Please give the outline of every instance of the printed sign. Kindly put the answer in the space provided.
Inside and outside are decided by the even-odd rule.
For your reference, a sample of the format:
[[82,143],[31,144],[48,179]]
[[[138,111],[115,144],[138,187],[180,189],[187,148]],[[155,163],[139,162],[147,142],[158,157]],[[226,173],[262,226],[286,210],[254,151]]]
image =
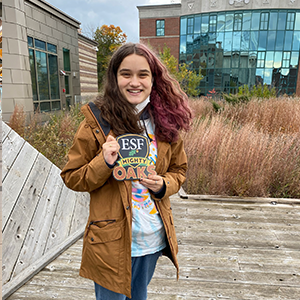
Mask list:
[[114,168],[113,173],[114,178],[119,181],[128,180],[134,180],[142,178],[145,178],[149,175],[156,175],[155,166],[149,158],[148,160],[149,150],[149,146],[147,138],[145,136],[134,134],[125,134],[116,138],[120,146],[119,155],[120,159],[117,161],[118,165]]

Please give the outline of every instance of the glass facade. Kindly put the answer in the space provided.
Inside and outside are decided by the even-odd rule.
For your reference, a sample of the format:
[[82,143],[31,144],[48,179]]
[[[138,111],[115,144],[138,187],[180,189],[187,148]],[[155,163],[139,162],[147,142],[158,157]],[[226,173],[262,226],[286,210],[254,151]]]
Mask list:
[[250,87],[260,84],[266,84],[277,89],[278,94],[295,94],[299,62],[300,40],[300,10],[248,10],[246,11],[231,11],[192,15],[181,17],[180,32],[180,63],[190,64],[193,69],[202,73],[204,77],[200,84],[200,94],[204,95],[214,88],[217,92],[236,93],[239,86],[246,85]]
[[61,109],[61,106],[59,90],[58,62],[57,53],[57,46],[28,36],[29,58],[31,74],[34,109],[42,112],[49,111],[57,110]]

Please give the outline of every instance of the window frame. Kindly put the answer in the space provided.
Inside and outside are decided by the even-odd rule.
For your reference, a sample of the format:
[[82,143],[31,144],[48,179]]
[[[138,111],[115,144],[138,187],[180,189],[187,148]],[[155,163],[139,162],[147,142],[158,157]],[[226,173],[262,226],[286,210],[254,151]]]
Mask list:
[[[156,36],[165,36],[165,19],[157,19],[156,22]],[[161,33],[158,32],[162,31],[161,32]]]
[[269,24],[269,13],[267,12],[262,12],[260,18],[260,30],[268,30]]
[[[61,108],[60,82],[59,79],[58,58],[58,54],[48,50],[48,44],[56,47],[56,53],[58,46],[51,43],[47,43],[46,41],[42,41],[41,39],[33,37],[29,35],[27,37],[27,42],[29,53],[32,52],[32,62],[30,62],[30,68],[32,84],[32,89],[35,87],[35,91],[33,90],[33,98],[32,98],[35,109],[46,112],[60,110]],[[41,95],[39,82],[38,77],[37,56],[37,52],[41,53],[45,57],[47,72],[47,81],[48,95],[48,99],[41,99]],[[55,80],[57,80],[57,87],[58,91],[57,92],[58,98],[54,97],[52,99],[51,84],[51,75],[49,61],[49,55],[56,57],[56,63],[57,75]],[[36,40],[45,44],[45,50],[43,50],[39,47],[36,47]],[[45,110],[41,110],[40,108],[43,104],[47,106],[48,102],[50,108]],[[57,106],[57,102],[60,102],[59,108],[52,109],[52,105],[54,102]],[[34,79],[32,74],[34,71]],[[35,92],[37,93],[35,98]]]

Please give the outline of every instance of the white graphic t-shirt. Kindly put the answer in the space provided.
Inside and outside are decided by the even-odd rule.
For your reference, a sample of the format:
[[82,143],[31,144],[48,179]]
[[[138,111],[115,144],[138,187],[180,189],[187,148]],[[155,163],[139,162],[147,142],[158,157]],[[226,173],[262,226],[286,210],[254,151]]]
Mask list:
[[[134,180],[132,183],[132,213],[133,217],[132,228],[132,247],[131,256],[134,257],[142,256],[155,253],[165,248],[166,246],[165,231],[161,217],[150,194],[148,189],[139,182],[139,180]],[[156,164],[157,154],[157,146],[154,134],[154,130],[150,120],[149,119],[144,121],[145,123],[148,135],[144,134],[149,139],[151,139],[149,147],[149,154],[148,158],[152,160],[153,164]]]

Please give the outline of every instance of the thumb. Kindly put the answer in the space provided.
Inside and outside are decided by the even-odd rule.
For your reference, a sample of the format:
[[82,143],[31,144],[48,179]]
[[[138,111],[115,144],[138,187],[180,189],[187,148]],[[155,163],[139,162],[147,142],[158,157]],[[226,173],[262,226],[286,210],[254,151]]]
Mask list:
[[110,142],[115,141],[117,140],[111,135],[110,134],[107,138],[106,142]]

